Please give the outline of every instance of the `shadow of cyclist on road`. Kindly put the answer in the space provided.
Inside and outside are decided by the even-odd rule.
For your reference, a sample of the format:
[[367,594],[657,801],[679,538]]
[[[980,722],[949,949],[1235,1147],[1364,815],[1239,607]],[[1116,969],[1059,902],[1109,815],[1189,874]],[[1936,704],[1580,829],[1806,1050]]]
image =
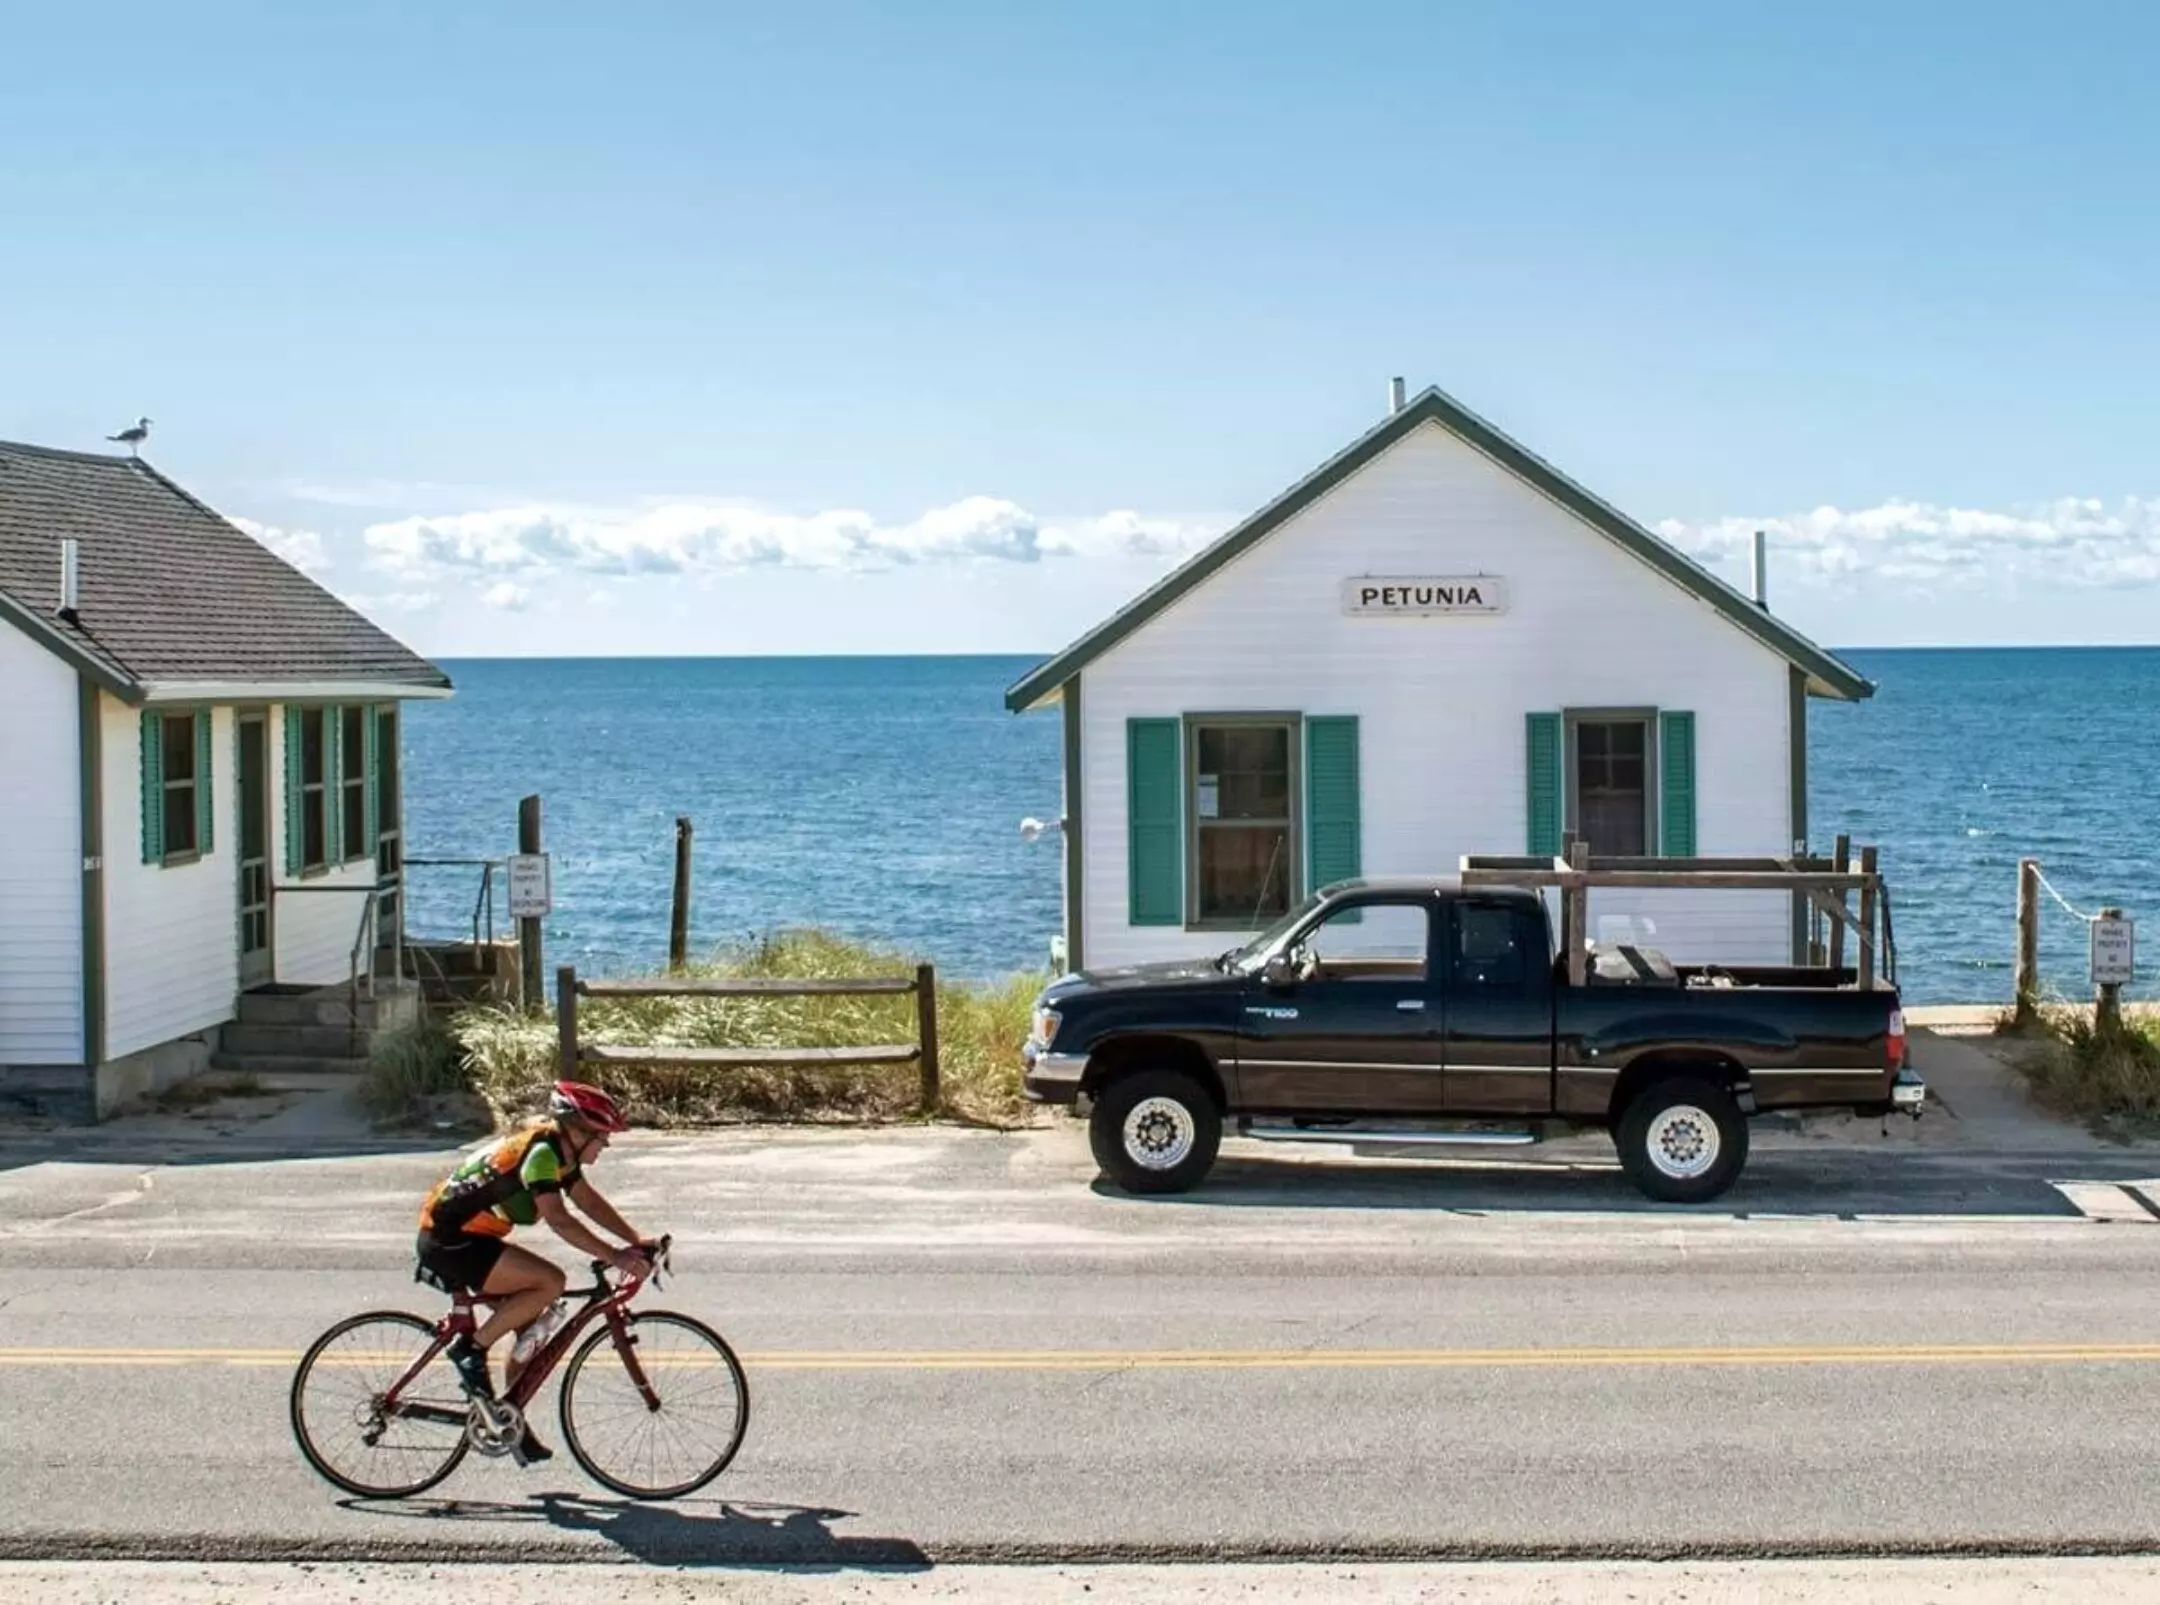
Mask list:
[[[341,1500],[341,1506],[356,1513],[473,1524],[462,1534],[476,1551],[500,1546],[528,1556],[532,1551],[512,1537],[485,1533],[488,1525],[521,1526],[541,1521],[565,1534],[590,1533],[644,1562],[669,1565],[774,1566],[835,1571],[853,1568],[930,1568],[930,1559],[912,1539],[836,1535],[828,1525],[854,1513],[837,1509],[731,1501],[686,1501],[672,1505],[646,1504],[558,1492],[537,1494],[530,1503],[434,1499],[395,1501]],[[427,1539],[430,1558],[441,1558],[441,1538]]]

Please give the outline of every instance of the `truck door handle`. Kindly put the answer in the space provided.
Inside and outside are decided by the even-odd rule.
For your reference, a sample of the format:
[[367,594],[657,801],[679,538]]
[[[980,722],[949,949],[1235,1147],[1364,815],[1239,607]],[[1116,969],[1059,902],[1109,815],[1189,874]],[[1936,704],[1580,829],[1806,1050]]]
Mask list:
[[1425,1010],[1426,1004],[1422,999],[1399,999],[1396,1004],[1397,1010],[1414,1012]]

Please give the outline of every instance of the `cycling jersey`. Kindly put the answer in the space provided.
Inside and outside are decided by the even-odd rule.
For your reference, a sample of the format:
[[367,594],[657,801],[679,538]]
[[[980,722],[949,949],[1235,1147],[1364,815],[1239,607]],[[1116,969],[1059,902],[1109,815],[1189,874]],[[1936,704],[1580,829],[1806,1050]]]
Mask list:
[[577,1179],[580,1167],[566,1158],[567,1143],[556,1123],[543,1119],[468,1157],[431,1191],[421,1208],[420,1230],[440,1236],[460,1233],[497,1238],[507,1237],[516,1225],[533,1225],[538,1219],[538,1196],[561,1191]]

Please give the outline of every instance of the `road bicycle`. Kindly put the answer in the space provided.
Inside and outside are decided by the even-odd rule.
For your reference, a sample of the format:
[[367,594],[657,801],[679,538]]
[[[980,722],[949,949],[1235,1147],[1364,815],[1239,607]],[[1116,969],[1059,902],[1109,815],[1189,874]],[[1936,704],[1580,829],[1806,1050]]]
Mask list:
[[405,1311],[371,1310],[340,1321],[315,1340],[298,1363],[290,1393],[291,1424],[301,1452],[318,1474],[342,1489],[369,1499],[410,1497],[443,1481],[472,1450],[492,1459],[507,1454],[523,1435],[526,1411],[567,1354],[557,1405],[563,1441],[579,1465],[600,1484],[631,1499],[662,1500],[682,1497],[713,1481],[736,1456],[748,1425],[750,1394],[740,1361],[719,1332],[681,1313],[628,1307],[645,1282],[672,1270],[667,1237],[654,1248],[650,1271],[609,1283],[607,1262],[592,1260],[594,1286],[564,1294],[582,1300],[494,1402],[469,1395],[444,1350],[455,1336],[475,1331],[474,1294],[453,1292],[451,1312],[434,1323]]

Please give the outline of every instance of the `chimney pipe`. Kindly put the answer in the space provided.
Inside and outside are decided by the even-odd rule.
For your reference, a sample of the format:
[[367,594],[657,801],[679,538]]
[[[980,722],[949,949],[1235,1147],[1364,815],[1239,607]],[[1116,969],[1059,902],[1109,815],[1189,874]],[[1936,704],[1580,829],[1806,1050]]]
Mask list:
[[80,563],[78,540],[72,537],[64,537],[61,541],[61,578],[58,616],[70,625],[78,624]]
[[1753,534],[1753,553],[1751,583],[1752,598],[1758,607],[1767,608],[1766,591],[1766,532],[1758,529]]
[[1389,384],[1389,411],[1391,416],[1401,411],[1405,404],[1405,382],[1402,376],[1391,377]]

